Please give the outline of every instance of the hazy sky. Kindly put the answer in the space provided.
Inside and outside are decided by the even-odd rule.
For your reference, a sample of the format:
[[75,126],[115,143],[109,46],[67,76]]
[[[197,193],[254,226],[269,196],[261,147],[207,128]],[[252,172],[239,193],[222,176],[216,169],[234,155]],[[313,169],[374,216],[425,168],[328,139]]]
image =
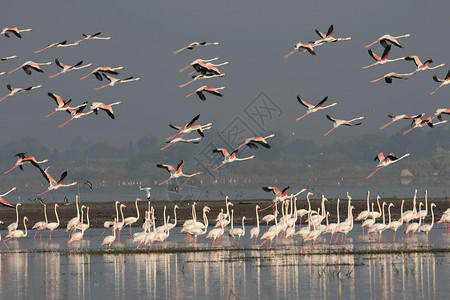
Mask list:
[[[237,118],[258,134],[273,130],[282,131],[291,136],[310,139],[320,144],[363,133],[379,132],[378,127],[388,121],[387,114],[434,113],[435,108],[448,106],[449,87],[442,88],[433,96],[427,95],[439,85],[432,80],[432,76],[444,77],[449,67],[419,73],[407,80],[396,80],[392,85],[370,81],[392,71],[406,73],[414,70],[413,62],[402,61],[362,70],[363,66],[373,62],[364,46],[385,34],[399,35],[410,33],[412,37],[399,40],[404,49],[393,47],[389,59],[416,54],[424,61],[432,57],[434,64],[449,63],[450,38],[448,34],[450,1],[409,2],[399,1],[234,1],[40,1],[10,1],[1,14],[3,27],[33,28],[32,32],[24,32],[21,38],[0,36],[1,56],[19,55],[18,59],[0,62],[0,71],[9,71],[28,60],[39,62],[53,61],[52,66],[43,66],[45,73],[33,73],[30,77],[21,70],[0,77],[0,96],[9,93],[6,86],[9,82],[14,88],[42,84],[43,88],[11,97],[0,103],[0,124],[3,142],[28,136],[34,136],[51,147],[66,149],[77,135],[91,142],[100,141],[125,144],[145,136],[153,135],[161,139],[174,133],[167,124],[183,125],[200,112],[199,124],[211,122],[219,132]],[[70,116],[62,112],[44,119],[56,106],[46,93],[53,92],[77,105],[85,101],[124,102],[115,108],[116,120],[112,120],[104,113],[73,121],[61,129],[56,128]],[[69,65],[82,60],[95,66],[125,66],[117,77],[139,76],[142,80],[97,91],[93,88],[106,84],[92,77],[79,81],[91,68],[67,73],[53,79],[46,77],[60,71],[54,63],[55,57]],[[231,64],[220,68],[227,77],[196,82],[183,88],[176,87],[190,79],[176,71],[197,58],[212,58],[217,56]],[[306,42],[317,39],[314,29],[325,32],[332,23],[335,28],[334,37],[352,37],[352,40],[316,47],[317,56],[297,52],[284,61],[281,57],[290,51],[298,41]],[[255,99],[263,91],[279,109],[261,127],[250,117]],[[329,95],[329,102],[338,101],[339,106],[306,117],[298,122],[294,120],[306,111],[295,99],[298,94],[312,104]],[[31,53],[53,42],[80,40],[83,33],[92,34],[99,31],[113,39],[108,41],[86,41],[75,47],[52,49],[36,54]],[[366,116],[362,126],[338,129],[326,137],[322,136],[333,124],[325,118],[326,112],[337,118],[348,119],[360,116]],[[194,96],[188,98],[183,97],[203,85],[226,86],[223,99],[208,94],[206,103]],[[199,48],[173,55],[173,51],[194,41],[219,41],[220,45]],[[394,134],[408,125],[396,123],[384,131],[388,134]],[[371,48],[380,56],[383,48],[378,43]]]

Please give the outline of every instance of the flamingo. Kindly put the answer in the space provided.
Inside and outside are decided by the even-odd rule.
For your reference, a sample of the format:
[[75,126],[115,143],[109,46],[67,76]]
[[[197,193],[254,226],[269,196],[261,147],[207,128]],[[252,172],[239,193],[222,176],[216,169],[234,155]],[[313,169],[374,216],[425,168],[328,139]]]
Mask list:
[[403,214],[403,220],[406,224],[405,228],[404,233],[406,233],[406,229],[408,226],[410,221],[414,220],[415,219],[417,215],[416,202],[417,193],[417,189],[416,189],[414,194],[413,201],[413,209],[411,210],[405,211]]
[[381,241],[381,235],[384,230],[387,229],[387,225],[385,223],[385,219],[384,206],[388,205],[387,204],[386,202],[383,202],[382,209],[382,213],[383,223],[376,223],[372,225],[368,231],[369,234],[372,233],[371,238],[373,234],[378,233],[378,243],[382,242]]
[[398,229],[403,223],[403,210],[404,200],[402,200],[401,209],[401,217],[399,220],[395,220],[391,222],[390,208],[391,204],[394,206],[391,202],[388,208],[389,218],[388,230],[389,229],[393,230],[393,243],[395,243],[395,240],[396,232]]
[[[261,248],[263,244],[264,245],[270,247],[272,246],[272,240],[277,237],[278,233],[278,232],[275,228],[278,228],[277,218],[275,216],[275,227],[270,227],[273,228],[274,228],[265,232],[261,237],[260,240],[264,240],[263,241],[260,245]],[[266,244],[267,240],[270,240],[270,246],[269,246]],[[276,211],[276,215],[278,213],[277,209]],[[275,244],[276,246],[276,241]]]
[[0,33],[0,35],[4,35],[9,38],[11,33],[18,37],[18,38],[22,38],[21,34],[19,33],[24,32],[28,32],[33,30],[31,29],[18,29],[18,27],[4,27]]
[[315,31],[321,38],[321,39],[314,42],[314,45],[322,45],[328,43],[342,41],[351,40],[351,37],[343,38],[336,38],[332,37],[333,31],[334,31],[334,27],[332,24],[328,29],[327,33],[325,34],[321,32],[316,29]]
[[110,37],[100,37],[101,32],[97,32],[97,33],[91,35],[83,33],[84,38],[76,42],[77,43],[79,43],[83,41],[90,40],[109,40],[112,38]]
[[57,106],[52,113],[49,114],[44,117],[46,118],[50,116],[59,111],[66,111],[69,109],[76,109],[69,106],[70,102],[71,104],[72,99],[67,100],[69,101],[64,101],[59,95],[52,93],[48,92],[48,96],[55,100]]
[[369,82],[374,83],[382,79],[384,79],[386,83],[391,84],[393,78],[402,79],[408,79],[408,77],[412,74],[401,74],[393,72],[390,72],[381,77],[371,81]]
[[40,234],[40,240],[42,240],[42,230],[44,230],[48,222],[48,220],[46,210],[46,205],[45,203],[43,204],[44,212],[45,221],[41,221],[37,222],[33,225],[32,229],[36,229],[36,232],[33,238],[34,241],[38,232],[41,231]]
[[412,124],[413,127],[403,132],[402,135],[404,135],[408,133],[412,130],[414,129],[423,127],[427,125],[432,128],[437,125],[442,124],[444,124],[448,122],[447,120],[441,121],[434,123],[432,121],[436,116],[432,117],[428,117],[422,120],[423,119],[418,118],[414,118]]
[[86,78],[91,75],[93,75],[95,76],[97,80],[102,81],[103,79],[103,78],[102,74],[105,73],[114,75],[118,75],[119,73],[116,71],[124,68],[123,66],[117,67],[111,67],[105,66],[103,67],[98,67],[86,75],[80,78],[80,80],[84,80]]
[[[339,206],[340,200],[338,197],[337,202],[337,223],[328,223],[328,219],[329,213],[328,211],[326,216],[327,226],[325,232],[330,233],[330,239],[329,244],[331,245],[332,240],[334,237],[334,236],[338,230],[340,225],[340,221]],[[337,243],[337,241],[335,238],[335,242]]]
[[212,42],[208,43],[206,41],[204,42],[193,42],[186,46],[178,50],[174,51],[173,50],[173,54],[177,54],[182,51],[187,49],[192,50],[197,47],[200,46],[218,45],[220,43],[216,42]]
[[374,53],[373,53],[371,49],[368,50],[369,55],[373,58],[376,62],[367,66],[363,67],[362,68],[362,69],[366,69],[373,66],[378,65],[382,65],[391,62],[399,61],[400,60],[404,60],[404,57],[402,57],[394,59],[391,60],[387,58],[390,52],[391,48],[391,46],[390,45],[385,48],[383,53],[381,57],[380,57]]
[[425,224],[421,225],[418,229],[418,232],[425,232],[428,241],[428,234],[431,230],[433,228],[434,222],[434,216],[433,207],[435,207],[437,206],[433,203],[431,203],[430,208],[431,210],[432,220],[431,224]]
[[44,163],[48,162],[48,159],[43,160],[41,161],[37,161],[34,156],[27,156],[29,157],[21,156],[16,162],[14,166],[10,169],[4,172],[5,175],[17,167],[19,167],[23,172],[23,165],[27,164],[31,164],[36,167],[39,168],[40,166],[38,165]]
[[6,95],[1,98],[0,97],[0,102],[7,98],[7,97],[12,96],[13,96],[20,93],[25,91],[29,91],[35,89],[43,87],[43,85],[31,86],[27,88],[13,88],[9,83],[7,86],[8,90],[10,90],[10,93]]
[[10,248],[6,245],[6,241],[13,239],[15,240],[15,245],[17,248],[17,239],[19,238],[26,237],[27,235],[27,230],[26,223],[28,220],[29,219],[25,216],[23,219],[24,226],[25,230],[25,232],[24,232],[21,230],[17,230],[17,229],[12,231],[5,236],[6,239],[3,240],[3,242],[8,249]]
[[417,115],[412,116],[406,115],[404,114],[392,116],[393,115],[388,115],[389,118],[391,118],[391,121],[380,127],[378,128],[381,130],[382,130],[393,123],[403,119],[413,119],[420,118],[426,114],[422,113]]
[[[417,231],[421,224],[421,218],[419,218],[419,222],[417,223],[414,222],[409,224],[406,228],[405,231],[405,232],[408,236],[411,231],[412,234],[412,238],[414,238],[415,234],[416,230]],[[421,211],[421,206],[423,206],[423,204],[421,201],[419,204],[419,215]]]
[[[85,224],[83,224],[83,220],[81,220],[81,223],[77,224],[75,228],[75,230],[82,230],[86,231],[90,226],[89,213],[89,207],[88,207],[84,205],[81,207],[81,211],[83,214],[83,208],[86,208],[86,215],[87,223]],[[83,239],[83,237],[80,238]]]
[[[396,46],[402,48],[402,47],[398,42],[397,40],[401,38],[408,37],[410,37],[410,34],[408,34],[397,36],[391,36],[390,34],[386,34],[382,36],[378,38],[378,39],[366,46],[364,47],[367,48],[374,44],[378,42],[382,43],[382,45],[387,45],[386,42],[388,42],[395,45]],[[383,44],[382,42],[383,40]]]
[[52,62],[38,63],[31,61],[27,61],[18,67],[6,73],[9,74],[10,74],[16,71],[21,68],[24,70],[27,75],[31,75],[33,69],[34,70],[42,73],[43,71],[40,66],[43,65],[50,65],[51,63]]
[[213,150],[213,153],[221,153],[224,159],[223,160],[221,164],[212,170],[213,171],[214,171],[226,164],[229,163],[237,161],[242,161],[252,159],[256,156],[254,155],[243,158],[237,158],[236,155],[238,151],[238,149],[233,150],[231,153],[227,153],[229,152],[225,149],[223,148],[218,148]]
[[226,74],[221,73],[219,74],[200,74],[196,76],[193,76],[191,80],[177,87],[181,88],[188,85],[193,82],[198,81],[196,80],[208,79],[218,77],[222,77],[226,75]]
[[355,219],[355,221],[363,221],[367,219],[370,215],[370,210],[369,203],[370,191],[368,191],[367,194],[367,210],[361,211]]
[[379,162],[376,169],[369,175],[368,175],[365,179],[371,178],[374,174],[382,168],[399,161],[404,158],[410,156],[410,153],[406,153],[406,154],[398,158],[392,153],[391,153],[385,157],[383,153],[381,151],[374,159],[374,161],[378,160]]
[[23,205],[19,203],[17,203],[15,207],[16,213],[16,222],[10,223],[12,224],[9,224],[7,228],[9,233],[17,229],[18,227],[19,216],[18,211],[18,207]]
[[[161,247],[163,247],[163,243],[166,241],[170,234],[170,230],[166,230],[168,231],[163,231],[155,234],[154,239],[156,242],[160,242]],[[169,217],[168,215],[167,219],[168,220],[164,219],[164,226],[165,228],[168,222]]]
[[45,229],[46,229],[50,231],[50,242],[51,244],[51,239],[52,231],[59,227],[60,223],[59,217],[57,213],[57,208],[59,208],[59,205],[57,204],[55,204],[55,217],[56,215],[57,222],[51,222],[46,224]]
[[362,117],[355,118],[347,121],[348,120],[343,120],[332,118],[331,116],[327,114],[326,116],[330,121],[334,122],[333,127],[327,132],[322,136],[324,136],[328,135],[330,132],[339,127],[342,125],[349,126],[357,126],[363,124],[361,123],[357,123],[355,124],[351,123],[351,122],[364,119],[363,115]]
[[166,143],[169,144],[163,147],[159,149],[162,150],[163,150],[176,143],[188,143],[199,144],[202,139],[200,136],[199,138],[190,139],[176,138],[172,139],[174,140],[166,141]]
[[[85,208],[87,207],[83,205],[81,208],[81,222],[80,226],[81,228],[81,232],[75,232],[69,240],[69,244],[71,247],[73,243],[76,242],[80,241],[82,240],[84,235],[85,227],[83,223],[83,217],[84,213],[83,208]],[[88,212],[88,207],[87,210]]]
[[82,105],[78,106],[78,107],[76,110],[71,108],[68,108],[67,111],[71,116],[71,118],[67,121],[59,125],[58,124],[58,128],[61,128],[73,120],[78,119],[82,117],[86,116],[94,112],[92,111],[94,110],[90,110],[87,112],[83,112],[84,110],[87,106],[87,102],[84,102]]
[[131,229],[131,225],[135,223],[139,220],[140,214],[139,215],[138,201],[143,201],[139,198],[136,198],[135,203],[137,213],[137,217],[128,217],[124,219],[124,225],[123,227],[129,226],[130,230],[130,239],[132,238]]
[[223,223],[220,223],[220,228],[215,228],[209,231],[206,237],[206,238],[210,238],[213,239],[211,246],[212,247],[213,247],[215,243],[217,247],[219,239],[224,233],[224,227]]
[[214,57],[216,58],[208,59],[197,59],[191,62],[191,63],[184,67],[179,70],[178,69],[178,73],[181,73],[185,71],[190,67],[192,66],[195,70],[195,71],[200,72],[200,66],[205,64],[208,62],[214,61],[219,59],[219,57]]
[[314,45],[314,43],[308,43],[304,44],[300,42],[298,42],[292,51],[283,56],[283,60],[287,58],[297,51],[302,52],[308,51],[310,54],[315,55],[317,55],[316,54],[313,48],[318,45]]
[[[176,228],[177,222],[177,218],[176,209],[180,208],[178,207],[180,206],[176,205],[174,207],[174,223],[167,223],[166,226],[167,230],[170,230],[174,228],[175,226]],[[209,211],[209,206],[208,208],[208,213]]]
[[143,187],[139,186],[139,188],[142,192],[143,190],[145,194],[147,199],[149,200],[147,201],[150,201],[151,195],[150,190],[153,188],[149,187]]
[[136,81],[140,80],[140,78],[134,78],[133,76],[122,79],[115,78],[111,76],[104,73],[103,74],[104,78],[111,82],[110,83],[100,87],[94,88],[94,90],[99,90],[105,88],[109,86],[114,86],[117,84],[121,83],[125,83],[129,82]]
[[92,102],[90,108],[96,115],[98,114],[98,110],[102,110],[106,112],[110,117],[111,119],[115,119],[115,116],[113,111],[112,106],[121,104],[123,102],[118,102],[112,103],[107,105],[101,102]]
[[426,216],[428,213],[428,207],[427,200],[428,196],[427,198],[428,193],[427,195],[427,190],[425,190],[425,209],[420,212],[415,218],[415,219],[420,218],[424,221]]
[[17,58],[19,56],[13,55],[15,56],[11,56],[0,58],[0,61],[5,61],[11,59]]
[[50,44],[42,49],[32,52],[34,53],[38,53],[43,51],[47,49],[57,48],[62,47],[66,47],[79,45],[80,44],[76,42],[67,44],[67,40],[65,40],[61,42],[58,42]]
[[204,172],[199,172],[191,174],[185,174],[182,172],[182,168],[184,164],[184,160],[182,160],[178,165],[176,169],[171,166],[172,165],[162,164],[158,164],[157,167],[165,169],[170,173],[170,177],[166,180],[158,184],[159,186],[167,182],[172,179],[175,179],[181,177],[192,177],[203,173]]
[[222,224],[225,228],[230,222],[230,215],[229,206],[234,206],[234,204],[232,202],[228,201],[228,197],[227,195],[225,199],[226,203],[226,213],[222,213],[222,211],[216,219],[217,223],[216,222],[215,227],[220,227]]
[[116,230],[118,230],[118,243],[120,243],[120,235],[121,231],[124,227],[124,219],[123,210],[124,206],[126,209],[126,205],[125,204],[121,204],[119,208],[121,215],[122,221],[120,222],[115,222],[114,225],[113,225]]
[[219,64],[215,64],[202,62],[198,62],[195,66],[194,69],[195,70],[187,75],[190,76],[196,72],[198,72],[204,75],[209,74],[213,74],[218,75],[222,74],[218,68],[216,67],[229,64],[229,62],[224,62]]
[[250,231],[250,237],[253,244],[253,238],[255,239],[255,243],[256,245],[256,241],[260,233],[259,216],[258,209],[260,208],[259,205],[256,205],[255,207],[256,213],[257,227],[252,228]]
[[327,101],[328,97],[329,96],[327,96],[321,100],[318,104],[314,105],[308,103],[302,99],[301,100],[300,96],[297,96],[297,101],[308,109],[306,113],[300,117],[295,120],[298,121],[309,114],[315,112],[322,109],[326,109],[330,107],[336,106],[337,104],[336,102],[326,106],[321,106]]
[[373,214],[374,210],[374,203],[371,204],[372,208],[372,214],[368,217],[370,217],[370,219],[368,218],[362,222],[361,227],[363,230],[363,236],[364,234],[364,227],[367,227],[368,231],[372,225],[375,224],[375,214]]
[[436,109],[435,113],[435,117],[437,117],[441,122],[442,120],[442,114],[446,114],[449,115],[450,113],[450,109],[444,108],[439,108],[437,109]]
[[71,234],[71,233],[75,231],[76,229],[76,227],[80,221],[79,201],[79,200],[78,195],[75,196],[75,200],[77,216],[70,219],[68,223],[67,224],[65,232],[69,231],[69,239]]
[[[242,218],[242,228],[234,228],[234,230],[232,231],[230,231],[230,235],[233,236],[233,244],[235,240],[236,235],[238,238],[237,247],[239,244],[240,238],[244,236],[245,234],[245,227],[244,222],[246,219],[246,217],[244,215]],[[232,211],[232,216],[233,214],[233,209]]]
[[254,137],[245,139],[244,143],[243,143],[236,149],[239,149],[245,145],[252,149],[256,149],[258,148],[256,144],[259,144],[264,147],[268,149],[272,148],[271,147],[266,140],[266,139],[271,138],[275,136],[275,134],[271,134],[271,135],[264,137]]
[[222,97],[223,95],[218,91],[225,88],[225,86],[220,87],[216,88],[204,85],[196,90],[192,93],[188,95],[185,96],[186,98],[191,96],[196,93],[199,97],[201,100],[205,101],[206,99],[204,92],[207,92],[216,96]]
[[426,60],[423,64],[418,57],[419,56],[406,56],[404,59],[408,61],[413,61],[416,66],[416,70],[409,74],[411,75],[415,74],[417,72],[427,70],[432,70],[436,69],[440,67],[444,67],[446,65],[445,63],[438,65],[434,67],[430,67],[429,64],[433,63],[433,60],[431,59]]
[[60,75],[64,73],[66,73],[72,70],[76,70],[81,69],[88,67],[92,65],[91,63],[81,66],[83,62],[84,61],[80,61],[74,65],[67,65],[63,63],[60,62],[58,58],[56,58],[55,61],[56,65],[62,69],[61,71],[55,74],[48,76],[49,79],[51,79]]
[[435,75],[433,76],[433,80],[439,83],[441,83],[434,91],[429,94],[432,95],[437,91],[437,90],[446,85],[450,83],[450,69],[444,79],[440,79]]
[[192,241],[192,245],[193,247],[194,243],[197,243],[197,237],[200,235],[206,234],[208,226],[208,219],[206,215],[206,213],[209,213],[210,209],[207,205],[203,209],[203,220],[204,222],[202,227],[198,227],[194,226],[189,228],[187,231],[190,235],[194,236],[194,237]]
[[113,244],[116,239],[116,232],[115,234],[116,229],[115,226],[114,226],[117,221],[116,217],[112,223],[112,230],[113,234],[111,235],[106,236],[103,240],[101,244],[102,245],[108,245],[108,249],[110,248],[111,244]]
[[77,184],[77,182],[73,182],[69,184],[63,184],[62,182],[66,179],[67,175],[67,171],[64,171],[61,176],[59,180],[57,181],[48,173],[48,169],[49,167],[48,166],[45,170],[41,168],[40,169],[40,170],[42,174],[49,184],[47,190],[37,195],[37,197],[38,197],[52,190],[55,190],[60,188],[61,187],[69,187]]
[[211,129],[213,123],[209,123],[205,125],[194,125],[194,124],[198,119],[200,117],[200,113],[199,115],[195,116],[191,121],[184,126],[183,127],[170,124],[168,126],[172,128],[179,131],[178,133],[170,137],[164,139],[167,141],[172,139],[181,134],[181,137],[189,133],[196,131],[203,137],[204,137],[204,135],[203,131],[206,130]]
[[[120,204],[120,201],[115,201],[115,203],[116,217],[114,221],[105,221],[103,225],[104,228],[107,228],[102,232],[101,236],[103,237],[104,232],[108,229],[112,227],[117,221],[119,219],[118,212],[118,204]],[[77,211],[77,213],[79,219],[79,214]]]

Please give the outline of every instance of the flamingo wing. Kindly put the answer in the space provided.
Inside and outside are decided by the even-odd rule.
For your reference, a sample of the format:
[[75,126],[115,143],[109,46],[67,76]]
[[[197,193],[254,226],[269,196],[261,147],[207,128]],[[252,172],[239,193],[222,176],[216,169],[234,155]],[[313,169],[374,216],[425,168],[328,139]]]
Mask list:
[[214,149],[213,152],[214,153],[221,153],[224,157],[228,157],[229,155],[228,151],[226,149],[222,148],[216,148],[218,149]]
[[328,98],[328,96],[327,96],[321,100],[314,108],[317,108],[324,104],[327,100]]
[[334,29],[334,25],[331,25],[328,30],[326,36],[326,37],[330,38],[333,33]]
[[329,120],[333,122],[337,122],[338,120],[333,118],[329,115],[327,114],[326,116]]
[[388,56],[390,52],[391,48],[390,44],[389,46],[385,48],[382,55],[382,59],[386,59]]
[[67,171],[64,171],[61,175],[61,176],[58,182],[57,183],[57,184],[61,184],[65,179],[67,176]]
[[277,187],[273,187],[270,186],[266,187],[262,187],[263,190],[267,192],[272,192],[276,195],[280,195],[281,193]]
[[313,105],[306,102],[299,97],[301,96],[297,96],[297,98],[298,102],[309,109],[315,106],[313,106]]
[[157,167],[166,169],[170,174],[172,172],[176,170],[170,165],[164,164],[157,164]]
[[381,60],[381,57],[380,57],[374,53],[373,52],[371,49],[368,49],[368,52],[369,54],[374,60],[379,61]]
[[14,206],[7,202],[7,201],[0,197],[0,204],[8,207],[14,208]]
[[191,120],[186,126],[186,128],[188,128],[192,126],[198,119],[200,116],[200,114],[199,114]]
[[56,58],[55,61],[56,65],[60,67],[60,68],[64,68],[66,65],[60,62],[58,58]]
[[49,96],[53,99],[54,99],[57,105],[59,106],[63,106],[65,104],[60,96],[57,95],[52,93],[48,92],[48,96]]

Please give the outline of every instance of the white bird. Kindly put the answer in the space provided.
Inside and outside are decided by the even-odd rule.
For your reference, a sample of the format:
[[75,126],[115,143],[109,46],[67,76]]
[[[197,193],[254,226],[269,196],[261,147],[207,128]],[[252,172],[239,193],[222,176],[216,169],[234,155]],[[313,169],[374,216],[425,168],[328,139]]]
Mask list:
[[47,49],[63,47],[66,47],[79,45],[79,43],[75,42],[76,43],[67,44],[67,40],[64,41],[50,44],[42,49],[32,52],[34,53],[38,53]]
[[173,50],[173,54],[176,54],[182,51],[187,49],[192,50],[197,47],[200,46],[216,45],[220,44],[218,42],[214,42],[208,43],[206,41],[204,42],[193,42],[186,46],[178,50],[174,51]]
[[101,32],[97,32],[97,33],[91,35],[83,33],[84,38],[76,42],[77,43],[79,43],[83,41],[90,40],[109,40],[112,38],[110,37],[100,37]]
[[18,38],[22,38],[20,33],[23,32],[28,32],[33,30],[31,29],[19,29],[16,27],[4,27],[0,33],[0,35],[4,35],[9,38],[11,33],[18,37]]
[[18,207],[23,205],[19,203],[17,203],[15,207],[16,213],[16,222],[10,223],[12,224],[9,224],[7,228],[9,233],[17,229],[18,227],[19,216],[18,211]]
[[42,65],[50,65],[51,63],[52,62],[38,63],[31,61],[27,61],[18,67],[8,72],[7,74],[10,74],[16,71],[21,68],[24,70],[27,75],[31,75],[32,70],[34,70],[41,73],[44,71],[39,67]]
[[256,211],[256,215],[257,227],[252,228],[250,231],[250,237],[252,240],[252,244],[253,242],[253,237],[255,240],[255,244],[260,232],[259,217],[259,213],[258,211],[260,207],[258,206],[260,205],[256,205],[255,209]]
[[19,238],[26,237],[27,235],[27,230],[26,221],[28,221],[28,218],[25,216],[23,219],[24,226],[25,230],[25,232],[22,231],[17,229],[12,231],[6,235],[4,240],[3,241],[3,242],[8,249],[10,248],[6,245],[6,241],[13,239],[15,240],[15,246],[17,246],[17,239]]
[[84,61],[80,61],[74,65],[67,65],[63,63],[61,63],[56,57],[55,61],[56,65],[62,69],[61,71],[55,74],[48,76],[49,79],[51,79],[64,73],[66,73],[73,70],[77,70],[82,69],[88,67],[92,65],[91,63],[81,66],[83,62]]
[[137,214],[137,216],[135,217],[128,217],[124,219],[124,225],[123,227],[129,226],[130,228],[130,239],[132,238],[131,231],[131,225],[135,223],[139,220],[140,215],[138,205],[138,201],[143,201],[139,198],[136,198],[135,203]]
[[170,175],[168,179],[158,184],[159,185],[161,185],[167,182],[172,179],[175,179],[181,177],[192,177],[204,173],[202,172],[198,172],[191,174],[184,174],[182,170],[182,168],[184,164],[184,160],[182,160],[179,164],[176,169],[170,165],[166,164],[158,164],[157,167],[165,169],[170,173]]
[[297,101],[308,109],[306,113],[300,117],[295,120],[297,121],[301,119],[307,115],[316,111],[326,109],[330,107],[336,106],[339,103],[336,103],[336,102],[326,106],[321,106],[327,101],[328,97],[329,96],[327,96],[321,100],[318,104],[314,105],[308,103],[302,99],[301,100],[300,96],[297,96]]
[[31,86],[27,88],[13,88],[9,83],[7,86],[8,90],[10,90],[10,93],[6,95],[1,98],[0,97],[0,101],[2,101],[6,98],[10,96],[13,96],[20,93],[25,91],[29,91],[35,89],[43,87],[43,85]]
[[105,88],[109,86],[114,86],[117,84],[121,83],[125,83],[129,82],[136,81],[140,80],[140,78],[134,78],[133,76],[122,79],[115,78],[109,75],[103,73],[104,78],[111,82],[110,83],[100,87],[96,88],[93,89],[95,90],[99,90]]
[[163,150],[172,145],[178,143],[189,143],[198,144],[203,139],[200,137],[198,138],[189,139],[179,138],[175,138],[169,141],[166,141],[167,145],[161,148],[160,150]]
[[237,158],[236,155],[238,151],[238,149],[233,150],[231,153],[227,153],[229,152],[224,148],[218,148],[213,150],[214,153],[221,153],[223,157],[223,160],[221,164],[212,170],[213,171],[214,171],[226,164],[229,163],[236,161],[242,161],[252,159],[256,156],[254,155],[247,157],[241,158]]
[[390,45],[385,48],[383,53],[381,57],[372,52],[372,51],[370,48],[368,51],[369,55],[375,60],[375,63],[369,65],[364,67],[362,67],[362,69],[366,69],[373,66],[378,65],[382,65],[391,62],[399,61],[400,60],[404,60],[405,57],[402,57],[394,59],[388,59],[388,56],[390,52],[391,48],[391,46]]
[[410,153],[407,153],[400,157],[396,157],[393,152],[391,153],[385,157],[383,153],[381,151],[374,159],[374,161],[378,160],[379,162],[375,170],[364,179],[367,179],[371,177],[378,171],[382,168],[392,164],[401,160],[402,159],[410,156]]
[[398,47],[402,48],[402,46],[398,43],[397,39],[406,37],[410,37],[410,34],[407,34],[394,37],[389,34],[385,34],[373,42],[364,47],[367,48],[374,44],[378,42],[380,42],[383,46],[388,44],[385,42],[388,42],[397,46]]
[[103,240],[101,244],[102,245],[108,245],[108,247],[109,249],[111,245],[116,239],[116,230],[115,226],[114,226],[117,221],[116,217],[112,223],[112,230],[113,234],[111,235],[106,236]]
[[59,227],[60,223],[59,217],[57,213],[57,208],[59,208],[59,205],[57,204],[55,204],[55,214],[57,221],[58,222],[51,222],[46,224],[45,229],[46,229],[50,231],[50,242],[51,244],[51,239],[52,231]]
[[334,122],[333,127],[329,131],[324,134],[324,136],[328,135],[330,132],[339,127],[342,125],[349,126],[357,126],[363,124],[361,123],[357,123],[353,124],[352,122],[364,119],[363,115],[362,117],[355,118],[347,121],[348,120],[342,120],[333,118],[327,114],[326,116],[330,121]]
[[147,199],[150,200],[151,196],[150,190],[153,188],[149,187],[143,187],[139,186],[140,191],[143,191],[144,192]]

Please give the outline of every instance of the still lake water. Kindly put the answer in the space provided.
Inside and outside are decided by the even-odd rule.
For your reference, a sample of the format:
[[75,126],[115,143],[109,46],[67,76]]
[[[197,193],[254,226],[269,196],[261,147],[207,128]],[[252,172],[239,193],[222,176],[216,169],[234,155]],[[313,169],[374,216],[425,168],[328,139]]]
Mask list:
[[[100,254],[78,254],[68,251],[67,233],[60,229],[56,230],[52,236],[52,245],[48,241],[48,233],[44,234],[43,242],[34,242],[30,236],[19,241],[15,251],[13,241],[8,244],[13,251],[7,252],[4,245],[0,245],[0,299],[7,299],[212,299],[315,299],[320,298],[341,299],[445,299],[450,291],[447,283],[450,276],[450,254],[446,252],[395,254],[313,254],[317,252],[354,250],[447,248],[450,244],[450,236],[444,230],[443,226],[434,227],[427,242],[424,235],[418,235],[416,240],[404,239],[399,229],[396,245],[392,244],[392,232],[384,232],[381,245],[362,237],[360,227],[356,225],[345,245],[328,245],[328,235],[323,236],[321,244],[300,246],[299,240],[280,243],[277,250],[262,250],[252,245],[248,237],[241,240],[242,250],[231,250],[231,241],[227,236],[219,247],[222,251],[166,253],[147,253],[117,254],[107,250]],[[85,234],[85,241],[73,248],[82,250],[101,249],[101,229],[89,229]],[[185,248],[184,237],[178,227],[172,230],[166,248]],[[130,249],[135,247],[124,230],[120,245],[114,244],[113,248]],[[208,249],[210,241],[201,236],[198,247]]]

